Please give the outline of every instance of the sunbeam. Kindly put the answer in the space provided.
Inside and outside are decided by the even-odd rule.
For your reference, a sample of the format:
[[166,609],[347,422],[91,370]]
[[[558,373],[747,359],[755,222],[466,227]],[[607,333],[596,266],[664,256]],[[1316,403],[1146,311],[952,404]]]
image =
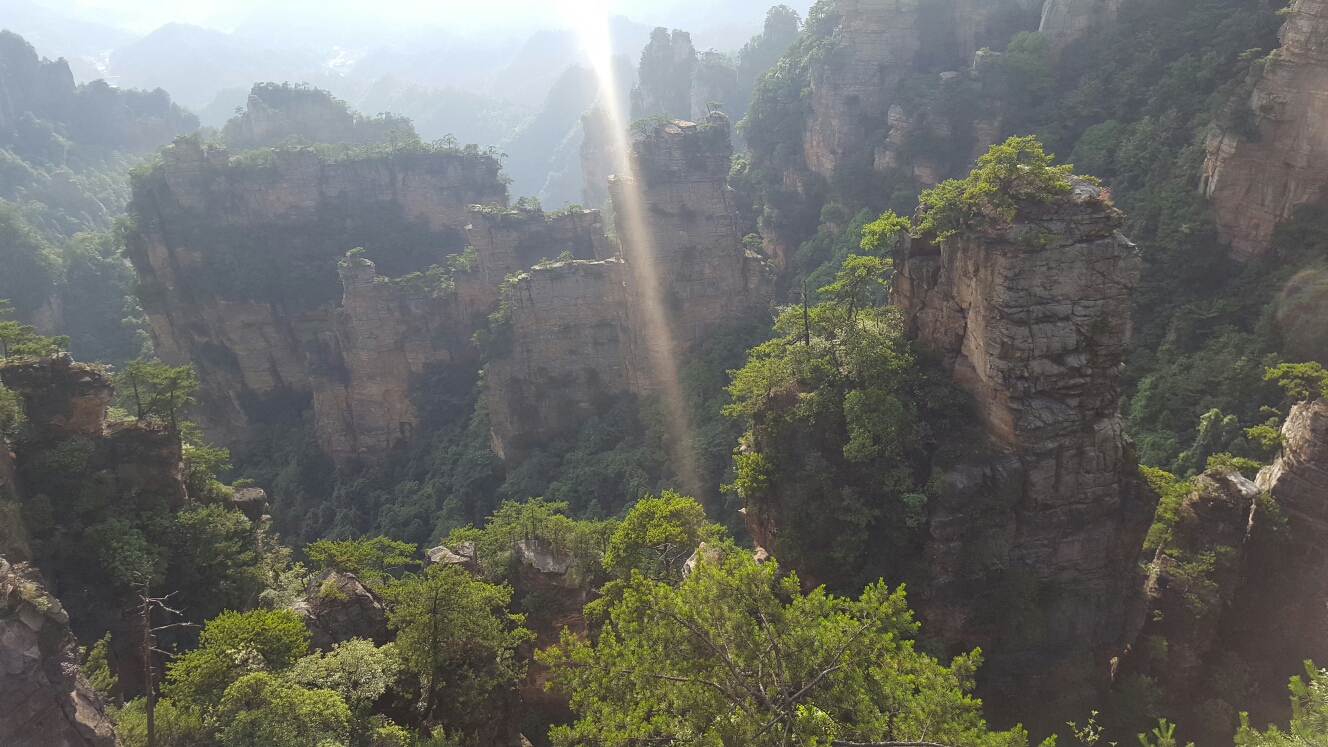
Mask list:
[[610,119],[614,150],[625,155],[626,173],[610,176],[615,225],[623,257],[630,269],[641,324],[635,326],[635,333],[645,337],[640,342],[646,348],[650,369],[639,381],[640,389],[659,395],[675,449],[676,466],[685,489],[697,495],[703,487],[678,373],[678,347],[664,300],[664,281],[656,261],[656,246],[647,221],[640,183],[634,178],[625,108],[619,98],[620,87],[613,64],[609,25],[609,8],[606,0],[563,0],[562,7],[565,19],[576,32],[598,79],[600,107]]

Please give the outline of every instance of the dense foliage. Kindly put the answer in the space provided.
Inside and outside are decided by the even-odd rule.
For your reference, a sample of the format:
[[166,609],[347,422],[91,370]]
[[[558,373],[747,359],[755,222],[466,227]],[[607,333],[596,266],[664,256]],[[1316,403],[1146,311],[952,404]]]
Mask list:
[[833,282],[817,290],[821,302],[785,308],[774,324],[779,336],[750,350],[746,364],[734,372],[729,390],[734,400],[724,411],[749,427],[734,458],[736,475],[731,488],[745,499],[749,511],[781,511],[776,524],[797,530],[783,532],[769,550],[807,572],[857,588],[881,576],[897,578],[927,514],[927,503],[936,487],[929,484],[929,466],[939,444],[962,437],[965,422],[965,399],[951,382],[919,365],[915,344],[905,337],[899,309],[883,304],[883,284],[892,263],[881,257],[908,223],[890,213],[863,227],[861,248],[871,253],[847,255]]
[[996,745],[1016,747],[1025,743],[1023,731],[988,732],[976,701],[966,694],[981,656],[976,653],[955,658],[948,667],[913,649],[915,629],[900,589],[891,593],[882,582],[868,585],[857,599],[833,596],[820,587],[804,595],[795,574],[782,575],[773,561],[758,565],[749,554],[729,545],[713,560],[701,559],[679,585],[653,581],[635,572],[610,612],[608,621],[593,642],[565,632],[560,647],[547,649],[540,658],[556,671],[555,687],[570,695],[579,720],[552,733],[555,745],[692,742],[710,745],[773,745],[925,740],[950,745]]

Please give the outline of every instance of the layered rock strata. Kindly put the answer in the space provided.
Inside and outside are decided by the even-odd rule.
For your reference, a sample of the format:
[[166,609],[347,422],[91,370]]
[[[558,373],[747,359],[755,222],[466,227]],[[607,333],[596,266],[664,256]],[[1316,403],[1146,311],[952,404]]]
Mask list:
[[652,394],[660,384],[650,347],[668,339],[671,349],[656,352],[684,361],[694,347],[719,328],[767,310],[773,293],[764,261],[743,249],[732,195],[726,183],[731,155],[728,119],[717,112],[700,125],[676,120],[632,144],[632,177],[616,175],[609,180],[622,255],[595,261],[567,261],[533,268],[505,285],[506,336],[511,348],[489,362],[485,385],[495,452],[507,459],[520,460],[532,445],[568,431],[611,406],[618,394]]
[[812,67],[810,80],[812,111],[805,128],[803,142],[807,167],[811,172],[828,178],[842,158],[863,152],[871,134],[886,129],[889,110],[897,84],[911,73],[920,45],[917,29],[918,0],[837,0],[835,7],[841,19],[832,37],[839,53],[832,59]]
[[[908,326],[973,397],[989,439],[990,455],[969,457],[944,472],[942,497],[928,506],[927,579],[916,601],[925,632],[955,647],[983,647],[985,701],[1001,712],[1058,717],[1088,703],[1109,678],[1109,663],[1132,639],[1144,620],[1138,556],[1157,498],[1141,478],[1116,405],[1129,334],[1130,293],[1139,275],[1139,251],[1117,231],[1124,218],[1094,186],[1075,179],[1072,195],[1049,204],[1024,204],[1015,222],[957,235],[937,244],[915,239],[897,261],[892,295]],[[991,605],[1020,606],[1024,618],[1018,630],[996,624]]]
[[[259,163],[230,158],[227,151],[182,140],[165,150],[163,163],[135,184],[133,211],[136,229],[127,242],[159,355],[170,364],[194,363],[201,385],[197,418],[211,437],[224,444],[245,436],[251,415],[262,413],[265,397],[313,397],[321,445],[339,460],[370,457],[399,442],[414,421],[404,397],[410,376],[432,361],[453,359],[470,332],[453,320],[473,312],[462,301],[440,304],[426,281],[385,284],[375,275],[379,266],[399,276],[447,263],[446,255],[463,253],[469,205],[504,205],[506,198],[495,158],[465,151],[424,151],[338,161],[326,160],[310,149],[263,151]],[[337,261],[357,243],[367,246],[378,265],[355,264],[339,274]]]
[[1238,102],[1233,122],[1247,123],[1246,127],[1213,130],[1207,141],[1201,188],[1214,207],[1213,213],[1223,239],[1229,242],[1232,257],[1242,260],[1264,253],[1268,249],[1275,224],[1290,217],[1296,205],[1323,204],[1328,197],[1328,132],[1319,125],[1328,114],[1328,3],[1323,0],[1295,0],[1280,33],[1281,46],[1264,61],[1261,77],[1245,102]]
[[645,373],[631,343],[632,302],[629,298],[627,270],[620,258],[601,261],[566,262],[533,269],[513,280],[505,291],[509,314],[510,352],[492,360],[486,371],[485,386],[494,451],[503,459],[520,461],[530,448],[571,430],[592,415],[604,413],[613,403],[613,394],[640,390]]
[[[614,176],[609,183],[623,255],[639,293],[652,283],[664,301],[666,320],[681,355],[716,329],[751,314],[767,311],[773,293],[768,268],[760,257],[744,250],[734,195],[727,182],[732,156],[729,120],[723,113],[713,112],[700,124],[675,120],[631,144],[631,176]],[[631,225],[637,214],[641,225]]]

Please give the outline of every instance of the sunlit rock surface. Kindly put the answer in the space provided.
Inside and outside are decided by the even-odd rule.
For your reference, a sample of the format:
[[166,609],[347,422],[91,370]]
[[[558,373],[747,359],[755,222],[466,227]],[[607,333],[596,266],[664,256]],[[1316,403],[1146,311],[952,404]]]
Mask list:
[[1231,118],[1243,126],[1213,131],[1207,141],[1201,188],[1212,204],[1222,238],[1230,243],[1231,256],[1242,260],[1267,251],[1276,222],[1290,218],[1296,205],[1321,203],[1328,195],[1328,130],[1320,125],[1328,114],[1328,3],[1323,0],[1295,0],[1280,33],[1281,46],[1268,57],[1247,104]]
[[[935,244],[915,239],[896,264],[892,301],[903,310],[906,324],[973,397],[989,436],[989,453],[968,458],[944,472],[944,498],[930,506],[927,564],[929,580],[913,597],[926,632],[957,648],[983,647],[984,701],[1005,712],[1036,713],[1055,719],[1089,701],[1110,676],[1110,661],[1130,642],[1143,620],[1142,576],[1136,561],[1157,500],[1141,477],[1117,409],[1124,358],[1130,333],[1130,293],[1139,276],[1139,251],[1117,231],[1124,218],[1094,186],[1075,180],[1072,194],[1048,204],[1024,204],[1013,223],[960,234]],[[1020,607],[1018,631],[999,621],[1012,619],[1010,609],[994,614],[999,605]]]

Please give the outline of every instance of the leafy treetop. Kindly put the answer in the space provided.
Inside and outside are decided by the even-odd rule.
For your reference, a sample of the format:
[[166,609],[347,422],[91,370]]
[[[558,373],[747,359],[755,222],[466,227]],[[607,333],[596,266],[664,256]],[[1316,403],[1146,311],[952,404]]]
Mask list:
[[1021,728],[991,733],[982,718],[979,702],[968,695],[981,656],[976,652],[956,657],[948,667],[913,648],[915,630],[902,589],[891,592],[882,581],[868,586],[856,600],[827,593],[823,587],[804,594],[797,578],[732,547],[717,561],[702,560],[678,587],[634,574],[596,641],[565,632],[560,644],[536,655],[554,670],[553,688],[568,694],[579,720],[568,726],[555,727],[550,734],[554,745],[688,743],[711,745],[827,745],[834,741],[927,741],[962,747],[1022,747],[1027,737]]
[[921,235],[944,239],[960,230],[982,223],[1002,223],[1014,220],[1019,202],[1048,202],[1069,192],[1071,188],[1068,178],[1073,174],[1072,164],[1052,166],[1053,156],[1044,152],[1041,143],[1033,136],[1014,137],[991,147],[988,152],[979,158],[977,167],[963,180],[947,180],[921,194],[917,230]]

